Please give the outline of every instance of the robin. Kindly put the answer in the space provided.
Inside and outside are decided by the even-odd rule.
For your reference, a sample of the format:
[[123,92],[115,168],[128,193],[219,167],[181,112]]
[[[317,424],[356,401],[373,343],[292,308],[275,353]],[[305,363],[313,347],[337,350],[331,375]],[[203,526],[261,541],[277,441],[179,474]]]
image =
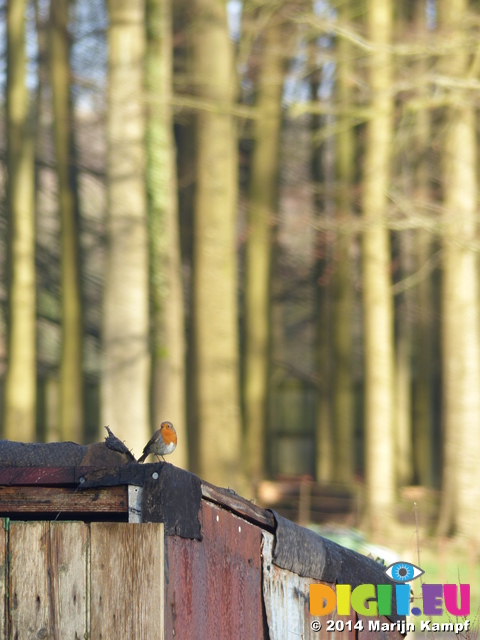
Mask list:
[[164,421],[145,446],[142,454],[138,461],[140,463],[144,462],[149,454],[153,454],[158,457],[161,456],[165,462],[163,456],[171,453],[175,450],[177,443],[177,435],[172,423],[168,421]]

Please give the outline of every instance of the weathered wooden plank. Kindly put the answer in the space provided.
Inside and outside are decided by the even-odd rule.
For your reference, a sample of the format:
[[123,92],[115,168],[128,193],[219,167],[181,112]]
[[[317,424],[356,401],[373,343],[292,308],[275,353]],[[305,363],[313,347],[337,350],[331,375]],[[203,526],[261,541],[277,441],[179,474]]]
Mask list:
[[50,555],[52,619],[55,639],[61,640],[69,638],[74,639],[83,639],[87,632],[87,573],[88,525],[80,522],[58,522],[50,524]]
[[65,513],[127,513],[128,508],[127,487],[123,486],[91,489],[80,492],[72,488],[57,487],[17,486],[0,486],[0,514],[25,513],[48,513],[52,514]]
[[51,625],[52,615],[49,597],[48,562],[49,522],[11,522],[10,526],[9,547],[10,554],[9,573],[9,638],[24,639],[53,637]]
[[106,523],[91,523],[91,640],[114,638],[163,639],[164,601],[164,529],[161,523],[140,524]]
[[160,523],[138,524],[127,525],[133,532],[133,537],[134,552],[130,552],[132,559],[132,574],[133,582],[129,594],[133,616],[131,638],[154,638],[160,640],[164,640],[164,577],[165,573],[164,534],[164,525]]
[[235,493],[234,491],[214,486],[202,480],[202,496],[206,499],[216,503],[251,522],[273,532],[275,529],[275,521],[273,515],[268,511],[256,505]]

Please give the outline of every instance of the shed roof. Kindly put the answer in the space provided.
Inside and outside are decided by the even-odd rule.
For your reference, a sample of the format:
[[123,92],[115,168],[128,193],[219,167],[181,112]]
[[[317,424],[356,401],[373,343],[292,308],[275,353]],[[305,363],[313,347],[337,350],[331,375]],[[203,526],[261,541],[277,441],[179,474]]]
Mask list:
[[[168,463],[138,464],[123,443],[110,432],[106,442],[92,445],[79,445],[71,442],[46,444],[0,441],[0,485],[30,486],[47,485],[73,485],[76,492],[109,487],[133,486],[141,487],[141,522],[164,522],[166,535],[201,540],[202,536],[199,514],[202,499],[212,502],[256,525],[274,535],[273,564],[301,576],[330,583],[350,584],[354,588],[361,583],[380,584],[392,584],[381,565],[368,557],[346,548],[284,518],[272,510],[262,508],[243,498],[232,490],[216,487],[202,480],[197,476]],[[404,618],[393,613],[389,617],[393,622]]]

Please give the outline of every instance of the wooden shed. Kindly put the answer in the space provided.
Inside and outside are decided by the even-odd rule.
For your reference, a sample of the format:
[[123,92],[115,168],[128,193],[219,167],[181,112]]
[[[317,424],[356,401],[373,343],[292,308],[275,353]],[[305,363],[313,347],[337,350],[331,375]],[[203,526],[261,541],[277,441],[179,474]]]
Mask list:
[[[53,445],[27,445],[2,441],[0,445],[0,515],[4,523],[0,539],[0,637],[22,640],[37,638],[67,639],[206,640],[293,640],[314,638],[360,640],[402,637],[397,630],[381,633],[355,630],[339,624],[333,633],[327,633],[325,621],[311,617],[309,611],[309,584],[317,582],[359,584],[365,582],[376,584],[388,581],[380,564],[323,538],[245,500],[231,490],[217,488],[168,463],[138,465],[123,454],[108,452],[103,443],[90,448],[68,443]],[[314,619],[324,622],[319,632],[311,627]],[[357,613],[341,620],[357,622]]]

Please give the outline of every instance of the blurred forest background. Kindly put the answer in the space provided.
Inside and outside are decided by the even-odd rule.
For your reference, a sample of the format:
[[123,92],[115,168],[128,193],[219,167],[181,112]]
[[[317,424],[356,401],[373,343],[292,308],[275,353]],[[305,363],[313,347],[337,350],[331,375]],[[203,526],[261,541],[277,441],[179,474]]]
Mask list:
[[383,537],[397,518],[401,496],[430,495],[434,509],[431,526],[442,536],[458,533],[476,546],[480,539],[480,387],[478,169],[480,62],[480,3],[476,0],[274,0],[0,0],[0,373],[2,437],[19,440],[99,441],[107,424],[138,456],[150,435],[165,418],[174,422],[180,440],[171,462],[252,497],[263,479],[303,478],[305,483],[360,497],[366,524],[376,537]]

